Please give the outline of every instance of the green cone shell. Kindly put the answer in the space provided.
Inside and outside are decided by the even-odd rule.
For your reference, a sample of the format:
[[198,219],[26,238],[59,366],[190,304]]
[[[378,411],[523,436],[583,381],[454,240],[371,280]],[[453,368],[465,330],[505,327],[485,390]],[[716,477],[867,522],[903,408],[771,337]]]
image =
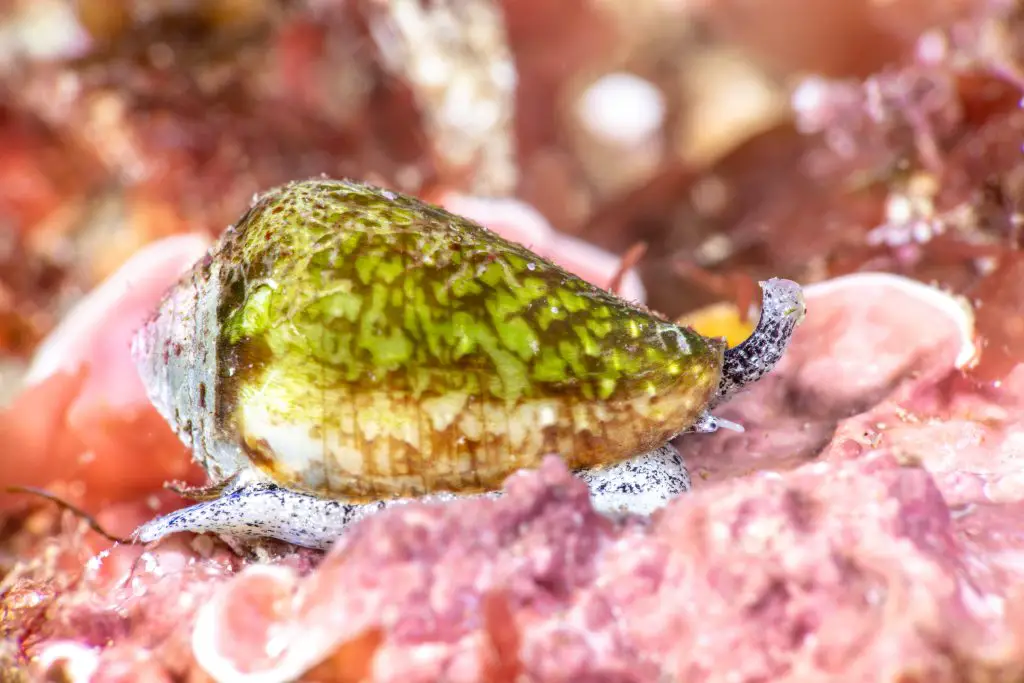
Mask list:
[[[545,454],[560,453],[572,469],[612,463],[657,447],[693,423],[714,393],[719,380],[724,344],[662,319],[585,282],[556,265],[470,221],[398,193],[349,182],[312,179],[267,192],[215,248],[165,304],[179,311],[171,322],[166,310],[151,323],[141,365],[153,399],[216,479],[253,465],[284,486],[352,500],[414,495],[444,490],[467,492],[494,489],[514,470],[536,466]],[[156,359],[172,337],[187,348],[186,360],[208,371],[193,372],[170,358]]]

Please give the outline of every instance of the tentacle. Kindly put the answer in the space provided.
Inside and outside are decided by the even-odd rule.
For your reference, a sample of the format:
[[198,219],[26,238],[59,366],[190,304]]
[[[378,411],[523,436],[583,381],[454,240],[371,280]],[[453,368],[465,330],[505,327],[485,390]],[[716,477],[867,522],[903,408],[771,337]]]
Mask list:
[[698,418],[696,422],[687,429],[684,433],[694,433],[707,434],[716,432],[720,429],[725,429],[741,433],[745,431],[743,426],[735,422],[714,416],[709,411],[704,411]]
[[798,284],[789,280],[775,278],[760,283],[763,293],[763,300],[760,318],[754,331],[744,342],[726,351],[718,391],[710,407],[720,404],[745,387],[757,381],[773,369],[785,352],[795,328],[804,318],[806,309],[801,288]]

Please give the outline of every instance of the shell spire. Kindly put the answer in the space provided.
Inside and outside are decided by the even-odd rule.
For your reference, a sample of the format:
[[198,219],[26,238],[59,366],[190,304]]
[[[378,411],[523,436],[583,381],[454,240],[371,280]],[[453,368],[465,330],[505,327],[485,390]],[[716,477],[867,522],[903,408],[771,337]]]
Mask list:
[[218,271],[219,267],[211,252],[197,263],[169,290],[154,314],[143,325],[132,339],[131,354],[151,403],[215,481],[226,479],[244,467],[247,460],[230,435],[225,433],[218,423],[214,395],[217,379],[216,343],[218,328],[216,313],[219,293]]

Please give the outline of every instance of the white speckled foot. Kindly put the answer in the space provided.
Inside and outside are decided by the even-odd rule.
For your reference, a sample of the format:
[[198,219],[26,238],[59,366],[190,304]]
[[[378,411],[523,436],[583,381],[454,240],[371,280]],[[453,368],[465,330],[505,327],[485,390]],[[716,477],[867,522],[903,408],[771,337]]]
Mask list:
[[286,490],[270,484],[258,483],[247,485],[213,500],[202,502],[173,512],[146,523],[135,532],[136,540],[149,543],[178,532],[210,533],[239,538],[269,537],[312,548],[327,548],[352,523],[382,509],[393,503],[348,504],[335,500],[324,500],[315,496]]
[[611,466],[595,470],[577,472],[578,476],[588,484],[594,506],[600,512],[613,516],[625,514],[648,515],[667,504],[674,497],[691,489],[690,476],[680,455],[672,445],[667,444],[658,449]]
[[[198,503],[155,519],[141,526],[134,535],[138,542],[149,543],[178,532],[209,533],[235,538],[273,538],[309,548],[328,549],[350,525],[391,506],[409,503],[415,499],[398,499],[362,504],[354,504],[336,500],[327,500],[311,495],[292,491],[263,482],[245,484],[213,500]],[[430,502],[448,501],[457,497],[451,494],[438,494],[415,500]],[[481,494],[492,498],[500,494]]]

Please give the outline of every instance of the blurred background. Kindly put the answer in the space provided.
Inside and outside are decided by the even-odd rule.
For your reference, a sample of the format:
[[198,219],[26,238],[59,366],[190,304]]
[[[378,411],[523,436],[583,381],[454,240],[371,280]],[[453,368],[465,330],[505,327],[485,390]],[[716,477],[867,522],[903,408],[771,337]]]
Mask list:
[[807,283],[858,270],[896,271],[951,290],[974,302],[985,346],[978,381],[990,381],[1024,358],[1024,267],[1020,211],[1024,186],[1021,48],[1024,40],[1021,7],[1008,0],[224,0],[0,0],[0,406],[12,395],[34,349],[70,306],[145,243],[178,232],[218,233],[240,216],[256,193],[276,184],[321,173],[363,179],[435,200],[452,194],[514,198],[538,210],[555,228],[622,255],[641,242],[648,248],[638,266],[652,307],[673,317],[720,299],[748,308],[759,278],[778,274]]

